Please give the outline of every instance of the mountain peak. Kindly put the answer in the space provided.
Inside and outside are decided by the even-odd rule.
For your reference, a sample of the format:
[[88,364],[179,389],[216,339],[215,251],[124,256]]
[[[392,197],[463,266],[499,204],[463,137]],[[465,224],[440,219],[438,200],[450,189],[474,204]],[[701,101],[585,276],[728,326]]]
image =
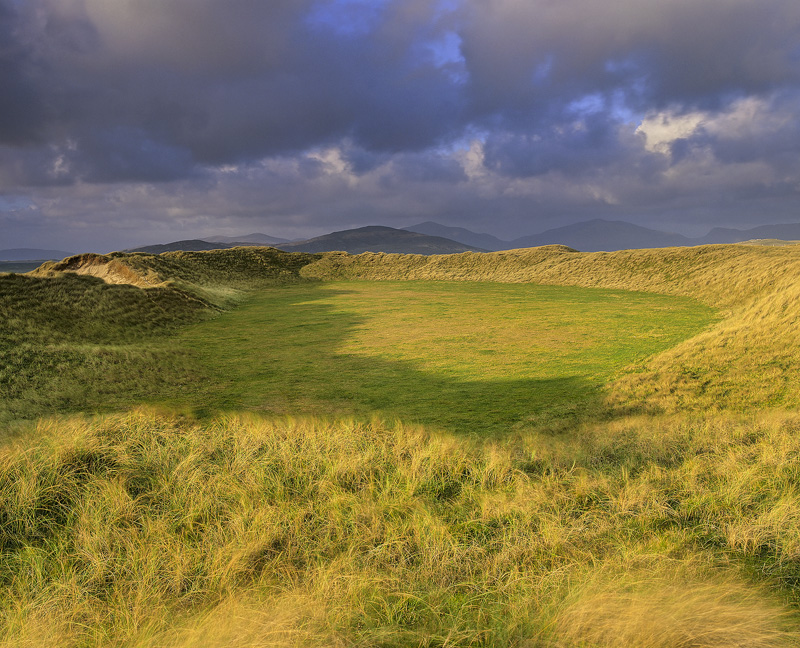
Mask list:
[[378,225],[372,225],[352,229],[344,230],[302,241],[278,245],[280,249],[287,251],[318,252],[335,251],[344,251],[353,254],[368,252],[402,253],[407,254],[449,254],[470,251],[486,251],[479,248],[467,245],[445,238]]

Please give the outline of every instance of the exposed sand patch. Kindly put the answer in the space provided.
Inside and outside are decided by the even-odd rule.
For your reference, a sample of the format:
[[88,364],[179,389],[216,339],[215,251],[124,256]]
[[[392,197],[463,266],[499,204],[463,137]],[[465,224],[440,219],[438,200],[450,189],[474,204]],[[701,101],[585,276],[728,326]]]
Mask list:
[[31,273],[40,276],[47,276],[57,272],[69,272],[97,277],[110,284],[125,284],[145,288],[158,286],[164,282],[155,272],[136,270],[120,259],[93,253],[88,253],[70,257],[59,262],[47,262]]

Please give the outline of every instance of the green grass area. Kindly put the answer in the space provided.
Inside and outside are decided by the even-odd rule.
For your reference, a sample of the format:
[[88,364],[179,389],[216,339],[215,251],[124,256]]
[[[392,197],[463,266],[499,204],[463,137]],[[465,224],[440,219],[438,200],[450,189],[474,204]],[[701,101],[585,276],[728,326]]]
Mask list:
[[0,274],[0,648],[272,648],[284,646],[598,648],[797,648],[800,635],[800,415],[779,408],[800,402],[797,312],[800,260],[793,248],[713,246],[704,248],[586,254],[551,249],[445,257],[287,255],[267,248],[165,255],[86,255],[27,276]]
[[89,411],[111,411],[152,399],[154,394],[190,389],[196,373],[187,355],[179,351],[169,339],[180,327],[208,316],[209,309],[190,295],[175,290],[160,288],[144,290],[128,285],[110,285],[95,277],[66,274],[52,279],[19,275],[0,275],[0,423],[62,412]]
[[392,418],[460,432],[499,433],[523,429],[530,424],[557,425],[596,413],[604,384],[621,370],[690,336],[712,321],[712,310],[689,299],[602,289],[474,282],[336,282],[276,287],[258,291],[236,309],[183,331],[175,343],[194,352],[197,365],[204,368],[203,387],[197,395],[178,401],[208,411],[247,409],[272,414],[303,414]]

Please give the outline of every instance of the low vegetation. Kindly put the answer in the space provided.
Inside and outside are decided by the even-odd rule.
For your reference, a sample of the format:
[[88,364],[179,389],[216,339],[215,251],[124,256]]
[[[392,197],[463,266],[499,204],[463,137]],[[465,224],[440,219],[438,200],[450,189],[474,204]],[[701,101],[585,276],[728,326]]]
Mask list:
[[637,404],[645,403],[660,411],[746,410],[755,407],[800,407],[800,356],[795,351],[800,343],[800,312],[796,306],[800,297],[800,257],[795,246],[716,245],[687,248],[580,253],[560,245],[495,253],[429,257],[406,255],[365,254],[354,256],[333,253],[303,267],[300,275],[318,279],[399,280],[476,280],[610,288],[690,297],[719,310],[722,316],[714,327],[655,357],[642,371],[614,385],[613,392],[620,403]]
[[180,327],[209,318],[241,302],[248,290],[297,280],[297,269],[312,256],[292,255],[267,248],[239,248],[234,252],[222,251],[212,254],[181,252],[166,256],[113,254],[108,256],[82,255],[59,262],[47,262],[31,275],[0,274],[0,423],[58,412],[91,411],[111,411],[155,398],[196,390],[202,371],[170,338]]
[[196,299],[180,292],[156,288],[145,291],[130,285],[110,285],[98,278],[65,273],[57,277],[42,278],[25,275],[0,275],[0,423],[58,412],[82,410],[111,410],[125,406],[158,390],[179,385],[190,379],[185,354],[172,350],[164,339],[180,326],[204,316],[209,309]]
[[[195,645],[199,626],[214,629],[217,646],[336,645],[791,646],[793,621],[785,606],[797,604],[800,503],[793,494],[797,482],[800,420],[795,416],[648,421],[633,419],[581,430],[582,435],[526,435],[496,443],[481,443],[401,425],[300,419],[269,420],[250,416],[223,417],[205,425],[142,411],[96,419],[39,422],[37,447],[20,443],[5,451],[0,476],[4,536],[3,599],[7,645],[71,645],[124,641],[136,646]],[[195,612],[216,609],[223,626]]]
[[348,282],[305,283],[264,289],[231,312],[186,329],[178,338],[180,347],[190,351],[206,377],[198,389],[180,394],[170,405],[208,412],[246,409],[276,415],[299,414],[394,419],[462,433],[501,435],[533,425],[572,425],[578,417],[603,416],[603,385],[613,376],[702,329],[712,318],[711,310],[689,299],[614,290],[477,282]]
[[800,417],[796,345],[798,253],[794,247],[711,246],[698,248],[583,254],[559,247],[443,257],[387,255],[291,255],[259,247],[210,253],[86,256],[44,266],[32,275],[0,275],[0,385],[2,400],[0,450],[0,646],[248,647],[284,646],[797,647],[800,624]]

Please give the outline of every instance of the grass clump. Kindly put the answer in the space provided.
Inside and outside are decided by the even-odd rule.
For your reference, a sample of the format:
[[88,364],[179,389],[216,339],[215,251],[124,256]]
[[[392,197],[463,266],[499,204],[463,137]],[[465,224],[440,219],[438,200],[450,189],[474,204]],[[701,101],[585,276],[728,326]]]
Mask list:
[[164,340],[180,327],[208,316],[211,311],[205,304],[180,292],[163,288],[141,289],[133,286],[108,284],[97,278],[65,273],[57,277],[44,278],[21,275],[0,276],[0,423],[58,412],[124,407],[159,390],[173,390],[192,383],[191,367],[186,355],[170,347]]
[[594,646],[608,648],[673,648],[677,646],[695,646],[699,648],[768,648],[791,645],[791,620],[767,591],[745,586],[736,578],[720,574],[713,578],[691,565],[649,559],[621,574],[616,566],[605,565],[592,571],[565,599],[556,616],[557,632],[562,646]]

